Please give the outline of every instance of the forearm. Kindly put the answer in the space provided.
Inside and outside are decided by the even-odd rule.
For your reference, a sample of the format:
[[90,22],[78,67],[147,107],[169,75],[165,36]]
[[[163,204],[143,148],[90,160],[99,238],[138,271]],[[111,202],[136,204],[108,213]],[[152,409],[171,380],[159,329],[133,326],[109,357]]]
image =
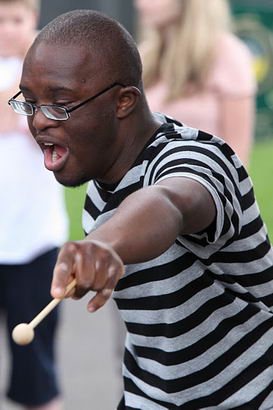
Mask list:
[[165,180],[160,184],[144,188],[127,197],[117,209],[113,216],[106,222],[87,236],[86,240],[95,239],[104,242],[115,250],[125,264],[143,262],[158,256],[168,249],[175,241],[179,235],[195,233],[204,229],[215,219],[215,206],[212,198],[208,191],[200,183],[188,178],[177,177]]
[[125,264],[141,262],[151,259],[158,256],[166,250],[175,240],[181,230],[183,218],[180,211],[171,200],[162,187],[158,186],[143,189],[127,197],[118,208],[113,216],[106,222],[86,237],[86,240],[95,239],[106,243],[114,249],[119,255]]
[[90,312],[96,310],[104,304],[109,297],[117,282],[124,272],[124,265],[144,262],[160,255],[172,245],[180,234],[197,232],[207,227],[213,220],[216,214],[214,202],[209,192],[199,183],[188,178],[177,177],[168,179],[156,185],[140,189],[126,198],[108,220],[95,230],[90,233],[84,240],[67,243],[61,248],[53,274],[52,297],[63,297],[66,285],[76,276],[77,286],[74,293],[75,297],[81,297],[90,290],[98,291],[96,295],[88,304]]

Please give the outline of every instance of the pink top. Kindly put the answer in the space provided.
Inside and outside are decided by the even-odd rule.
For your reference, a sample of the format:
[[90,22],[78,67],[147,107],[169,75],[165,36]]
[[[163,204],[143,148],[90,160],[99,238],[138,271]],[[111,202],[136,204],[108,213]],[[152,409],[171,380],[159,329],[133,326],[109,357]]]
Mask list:
[[170,115],[185,124],[206,131],[224,138],[225,133],[222,126],[222,115],[221,104],[226,96],[236,98],[241,97],[247,97],[255,95],[256,89],[256,84],[252,68],[251,55],[246,45],[240,40],[232,34],[224,34],[219,40],[216,50],[216,56],[215,61],[206,85],[205,89],[199,93],[188,97],[179,98],[173,101],[165,102],[166,86],[162,80],[152,87],[146,89],[146,94],[151,110],[161,112]]

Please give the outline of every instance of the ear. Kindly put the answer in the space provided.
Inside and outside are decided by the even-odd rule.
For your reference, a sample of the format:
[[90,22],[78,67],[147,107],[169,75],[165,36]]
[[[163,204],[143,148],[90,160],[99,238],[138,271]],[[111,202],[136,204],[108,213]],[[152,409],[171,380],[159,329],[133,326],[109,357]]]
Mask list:
[[117,105],[117,117],[120,119],[124,118],[130,114],[135,108],[141,94],[140,90],[136,87],[132,86],[127,86],[129,87],[124,87],[120,89],[119,94]]

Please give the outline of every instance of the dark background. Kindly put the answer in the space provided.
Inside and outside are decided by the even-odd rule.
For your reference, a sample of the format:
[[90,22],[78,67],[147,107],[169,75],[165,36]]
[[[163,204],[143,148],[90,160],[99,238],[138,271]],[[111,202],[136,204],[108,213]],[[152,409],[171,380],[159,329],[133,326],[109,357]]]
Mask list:
[[55,17],[60,14],[74,9],[92,9],[96,10],[101,11],[115,18],[121,22],[127,29],[129,31],[133,34],[134,28],[134,15],[133,0],[42,0],[42,4],[40,24],[40,28],[42,27]]

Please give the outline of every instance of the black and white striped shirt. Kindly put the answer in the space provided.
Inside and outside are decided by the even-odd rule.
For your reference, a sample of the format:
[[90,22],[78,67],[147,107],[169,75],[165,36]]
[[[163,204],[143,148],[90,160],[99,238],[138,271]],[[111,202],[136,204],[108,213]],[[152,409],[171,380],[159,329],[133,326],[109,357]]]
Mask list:
[[148,410],[159,409],[273,409],[273,252],[254,197],[252,183],[238,158],[224,141],[216,137],[180,124],[160,114],[162,124],[131,168],[119,183],[111,187],[100,186],[96,181],[91,181],[88,186],[83,219],[84,230],[88,233],[108,219],[123,199],[131,193],[143,187],[157,183],[165,178],[181,176],[193,179],[204,185],[213,197],[217,212],[216,220],[208,229],[197,234],[178,237],[175,243],[159,257],[144,263],[127,266],[125,275],[120,280],[113,295],[128,329],[124,361],[125,405],[119,408]]

